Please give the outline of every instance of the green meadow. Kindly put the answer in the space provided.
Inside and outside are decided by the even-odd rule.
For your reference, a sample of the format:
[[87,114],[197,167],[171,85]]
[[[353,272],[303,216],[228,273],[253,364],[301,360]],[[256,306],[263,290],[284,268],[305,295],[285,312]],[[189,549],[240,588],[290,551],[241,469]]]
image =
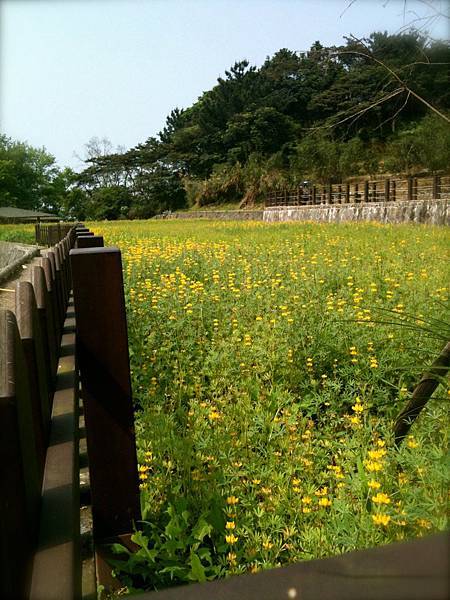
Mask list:
[[140,483],[144,526],[134,537],[140,551],[115,563],[117,573],[128,590],[218,578],[422,536],[446,528],[449,484],[448,443],[448,383],[443,382],[398,449],[393,441],[393,423],[425,370],[449,339],[449,229],[414,225],[389,226],[372,223],[342,225],[241,223],[192,221],[89,222],[91,230],[104,236],[106,245],[117,245],[122,252],[136,421]]
[[421,226],[365,224],[338,225],[201,222],[164,222],[92,223],[89,227],[122,250],[127,304],[143,510],[146,526],[136,538],[142,549],[117,569],[129,586],[157,587],[242,573],[420,536],[445,528],[449,470],[446,455],[448,440],[448,386],[440,386],[399,450],[393,444],[393,422],[425,370],[449,339],[448,291],[448,229]]

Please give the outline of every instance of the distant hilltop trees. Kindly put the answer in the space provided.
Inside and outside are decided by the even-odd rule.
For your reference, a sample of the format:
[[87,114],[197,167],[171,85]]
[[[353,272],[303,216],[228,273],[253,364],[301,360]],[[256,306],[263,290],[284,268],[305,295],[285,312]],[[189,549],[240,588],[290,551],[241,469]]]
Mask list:
[[113,149],[108,140],[91,140],[87,146],[86,167],[71,184],[71,196],[64,200],[65,209],[81,218],[149,217],[166,210],[230,202],[251,205],[262,200],[270,190],[296,185],[306,179],[324,183],[338,182],[350,176],[375,175],[379,173],[434,173],[448,170],[450,166],[450,89],[448,85],[449,44],[431,40],[417,31],[393,35],[377,32],[362,40],[347,37],[343,46],[324,47],[317,41],[306,51],[279,50],[258,68],[243,60],[237,62],[187,109],[172,109],[160,133],[131,149]]

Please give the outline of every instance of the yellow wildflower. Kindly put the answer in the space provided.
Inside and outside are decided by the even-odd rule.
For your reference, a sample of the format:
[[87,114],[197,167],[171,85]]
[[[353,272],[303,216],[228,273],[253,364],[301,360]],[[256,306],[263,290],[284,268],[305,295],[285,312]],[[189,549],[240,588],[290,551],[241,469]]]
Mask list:
[[331,506],[332,503],[331,500],[325,497],[321,497],[318,502],[319,506],[326,507]]
[[231,535],[226,535],[225,538],[226,542],[231,545],[235,544],[238,540],[238,536],[237,538],[234,534],[229,534]]
[[415,439],[414,436],[410,435],[409,434],[407,441],[407,446],[412,449],[416,448],[420,445],[419,444]]
[[386,454],[386,450],[385,450],[382,448],[381,448],[377,450],[372,450],[368,452],[368,455],[371,460],[379,460],[383,458]]
[[381,471],[383,467],[382,463],[381,463],[377,461],[365,461],[365,466],[368,472],[376,472]]
[[379,525],[386,526],[388,525],[391,519],[392,518],[388,515],[383,514],[379,513],[381,514],[372,515],[372,519],[375,525]]
[[372,501],[377,504],[389,504],[391,501],[387,494],[379,492],[379,493],[372,497]]
[[370,482],[369,480],[368,487],[371,489],[379,489],[381,486],[381,484],[377,481],[373,479]]
[[228,505],[234,505],[238,503],[239,501],[239,500],[236,496],[232,495],[232,496],[227,497],[226,501]]

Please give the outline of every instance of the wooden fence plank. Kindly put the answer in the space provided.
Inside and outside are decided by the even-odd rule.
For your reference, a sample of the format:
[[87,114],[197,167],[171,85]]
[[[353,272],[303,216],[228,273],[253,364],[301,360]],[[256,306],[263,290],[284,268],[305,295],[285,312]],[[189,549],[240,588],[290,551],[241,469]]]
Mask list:
[[54,345],[54,351],[56,356],[58,355],[59,343],[61,336],[61,328],[59,320],[59,308],[58,299],[56,291],[55,279],[54,260],[53,263],[50,256],[47,256],[42,259],[42,266],[44,271],[48,293],[50,310],[52,317],[54,333],[52,341]]
[[37,535],[38,514],[40,502],[40,492],[31,409],[29,399],[29,387],[23,351],[15,316],[11,311],[0,310],[0,422],[1,426],[0,445],[0,481],[1,485],[0,502],[0,597],[13,600],[24,598],[28,584],[31,554]]
[[449,542],[447,534],[439,534],[426,538],[404,543],[397,543],[320,560],[307,561],[253,575],[242,575],[215,582],[191,585],[137,595],[138,600],[287,600],[291,599],[302,600],[449,600],[448,562]]
[[[50,391],[53,389],[54,379],[57,363],[57,335],[54,320],[54,315],[52,301],[50,297],[51,287],[51,280],[49,280],[50,290],[47,286],[47,282],[44,267],[40,266],[33,266],[31,274],[31,279],[34,289],[39,317],[44,340],[44,351],[47,358],[46,364],[49,393],[49,401],[51,401],[51,395]],[[49,262],[47,258],[47,271],[50,271]]]
[[[33,287],[30,282],[20,282],[17,287],[15,312],[23,348],[29,384],[29,398],[31,410],[38,468],[39,483],[42,483],[50,421],[49,398],[49,391],[47,385],[47,377],[45,363],[46,358],[44,354],[42,334]],[[25,372],[20,375],[25,378]]]
[[78,453],[78,385],[75,355],[75,326],[73,317],[66,319],[61,344],[61,355],[58,365],[58,374],[53,402],[51,434],[47,455],[42,493],[42,505],[38,546],[33,563],[29,600],[78,600],[81,595],[81,555],[80,532],[79,470]]
[[128,343],[121,260],[120,251],[116,248],[88,248],[70,251],[72,269],[74,298],[77,326],[77,356],[80,372],[85,418],[89,463],[95,540],[101,540],[132,531],[135,522],[140,520],[140,503],[129,365]]

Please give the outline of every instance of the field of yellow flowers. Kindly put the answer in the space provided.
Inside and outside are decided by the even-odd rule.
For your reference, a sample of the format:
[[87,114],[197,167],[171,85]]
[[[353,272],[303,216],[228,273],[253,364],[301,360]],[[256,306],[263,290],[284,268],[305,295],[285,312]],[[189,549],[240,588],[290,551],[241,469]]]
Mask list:
[[116,561],[116,570],[127,589],[160,587],[248,572],[419,536],[445,528],[450,471],[446,453],[448,445],[448,385],[441,385],[399,450],[393,444],[392,423],[422,374],[449,339],[448,286],[449,229],[425,226],[361,224],[344,225],[153,221],[141,222],[89,223],[91,229],[122,250],[136,419],[144,528],[133,537],[141,549],[126,561]]
[[447,388],[442,385],[399,451],[393,446],[392,421],[410,395],[425,366],[433,360],[449,337],[448,300],[448,229],[412,226],[233,223],[168,221],[100,224],[89,225],[111,245],[120,246],[123,256],[134,395],[137,408],[137,428],[143,510],[147,524],[135,538],[142,550],[117,568],[130,586],[157,587],[262,569],[422,535],[445,528],[449,469],[446,460],[448,427]]

